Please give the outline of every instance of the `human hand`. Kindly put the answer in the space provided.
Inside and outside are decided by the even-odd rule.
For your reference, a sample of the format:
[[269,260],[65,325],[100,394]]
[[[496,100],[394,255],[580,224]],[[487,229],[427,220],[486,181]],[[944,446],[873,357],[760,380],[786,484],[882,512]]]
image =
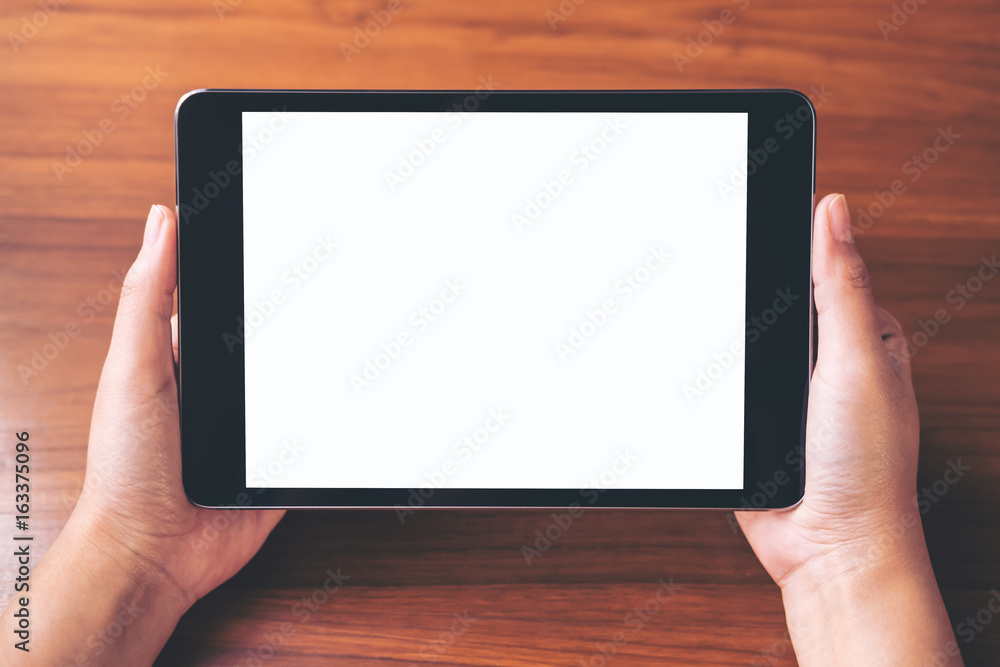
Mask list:
[[814,231],[813,264],[814,295],[818,319],[818,355],[810,386],[806,435],[806,481],[803,502],[789,511],[737,512],[739,523],[765,569],[782,589],[792,641],[800,664],[879,664],[922,665],[954,639],[930,565],[916,503],[916,479],[919,438],[918,415],[905,340],[899,322],[874,304],[867,269],[851,238],[849,210],[843,195],[830,195],[817,204]]
[[[152,207],[141,251],[124,282],[112,340],[97,392],[89,440],[86,484],[73,516],[84,514],[94,529],[93,537],[104,549],[137,559],[175,582],[182,596],[192,604],[238,571],[253,556],[284,513],[280,510],[242,510],[229,514],[223,531],[204,530],[220,512],[196,507],[187,501],[181,482],[181,455],[176,383],[177,339],[176,317],[170,318],[177,279],[176,216],[164,206]],[[203,536],[219,534],[216,539],[206,540]]]
[[[31,577],[32,633],[40,639],[30,645],[30,657],[36,665],[151,664],[181,616],[196,601],[237,572],[253,556],[285,512],[277,510],[242,510],[229,512],[222,530],[211,524],[221,513],[191,506],[182,487],[180,438],[175,374],[177,350],[176,320],[171,318],[177,274],[176,217],[167,207],[153,206],[147,220],[142,249],[124,281],[111,343],[97,392],[91,427],[84,489],[69,521]],[[28,660],[29,654],[9,649],[2,664]],[[13,624],[12,605],[3,616]]]

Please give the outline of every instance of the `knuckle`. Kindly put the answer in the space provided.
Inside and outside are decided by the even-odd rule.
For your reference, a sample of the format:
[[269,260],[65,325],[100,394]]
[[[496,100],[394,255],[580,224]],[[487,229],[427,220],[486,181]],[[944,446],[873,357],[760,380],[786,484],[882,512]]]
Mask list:
[[122,283],[121,296],[123,300],[131,298],[136,294],[141,291],[143,280],[137,269],[133,266],[127,273]]
[[847,263],[844,270],[845,272],[844,277],[850,285],[858,289],[869,290],[871,286],[871,281],[869,272],[863,260],[858,258]]
[[144,273],[134,264],[126,274],[122,282],[119,308],[124,308],[127,312],[139,297],[144,288],[146,282]]

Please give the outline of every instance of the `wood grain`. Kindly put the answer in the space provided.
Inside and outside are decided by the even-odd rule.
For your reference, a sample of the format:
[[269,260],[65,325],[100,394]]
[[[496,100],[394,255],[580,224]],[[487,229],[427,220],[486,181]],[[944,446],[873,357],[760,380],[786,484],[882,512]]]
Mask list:
[[[981,611],[1000,582],[1000,281],[987,284],[958,310],[946,296],[1000,249],[1000,46],[1000,6],[989,0],[928,1],[885,39],[878,25],[893,13],[890,2],[685,2],[585,0],[552,29],[545,12],[559,12],[560,2],[411,0],[349,63],[340,48],[386,1],[230,1],[221,15],[211,0],[186,0],[161,5],[120,0],[67,0],[28,40],[0,46],[0,390],[3,432],[29,430],[37,448],[33,528],[39,553],[54,540],[80,492],[92,403],[112,324],[119,276],[135,256],[149,203],[174,201],[172,113],[179,96],[194,88],[467,88],[491,73],[504,89],[789,87],[812,92],[819,109],[818,191],[845,191],[853,209],[877,210],[875,193],[907,177],[904,164],[949,127],[961,137],[859,236],[880,303],[895,313],[911,336],[941,307],[952,317],[913,359],[922,415],[921,485],[932,485],[955,459],[972,468],[923,517],[932,556],[953,623]],[[630,639],[608,664],[793,665],[778,591],[723,513],[589,511],[529,568],[518,548],[549,521],[546,512],[432,511],[400,524],[390,512],[293,512],[245,570],[185,616],[158,664],[211,665],[411,664],[496,665],[601,664],[592,658],[624,627]],[[991,623],[962,646],[968,665],[995,665],[1000,657],[1000,623]],[[81,329],[38,376],[23,381],[17,370],[70,322]],[[19,0],[0,3],[0,24],[9,42],[43,11],[38,3]],[[680,72],[673,58],[727,8],[735,18]],[[634,633],[625,616],[650,598],[663,577],[682,587]],[[106,118],[115,125],[77,166],[59,175],[53,167]],[[314,595],[338,566],[351,580],[314,610],[296,604]],[[148,67],[167,73],[126,115],[116,101],[141,84]],[[12,532],[12,511],[0,503],[0,536]],[[2,581],[11,581],[12,559],[0,556]],[[450,634],[456,615],[468,614],[461,633]],[[5,480],[13,462],[3,455],[0,465]]]

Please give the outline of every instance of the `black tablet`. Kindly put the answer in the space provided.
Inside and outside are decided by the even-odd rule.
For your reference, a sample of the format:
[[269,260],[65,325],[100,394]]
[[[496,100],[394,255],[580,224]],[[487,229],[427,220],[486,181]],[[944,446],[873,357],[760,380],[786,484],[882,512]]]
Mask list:
[[485,77],[475,91],[194,91],[180,101],[176,114],[180,358],[179,382],[184,484],[191,502],[208,507],[388,507],[404,517],[420,507],[626,507],[777,508],[792,506],[803,496],[805,407],[812,364],[811,224],[814,193],[815,115],[808,98],[794,91],[502,91]]

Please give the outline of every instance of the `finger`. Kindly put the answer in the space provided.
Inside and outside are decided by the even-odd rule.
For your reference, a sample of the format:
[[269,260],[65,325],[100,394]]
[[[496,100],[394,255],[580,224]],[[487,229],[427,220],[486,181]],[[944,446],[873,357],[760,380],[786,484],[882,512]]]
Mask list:
[[176,313],[170,318],[171,336],[172,346],[174,363],[176,364],[179,358],[178,343],[178,330],[177,315]]
[[889,364],[882,342],[880,325],[872,295],[868,271],[852,238],[850,228],[850,215],[844,195],[828,195],[817,205],[814,228],[813,255],[814,296],[818,320],[818,345],[817,372],[841,377],[846,382],[857,382],[861,371],[879,370],[880,363]]
[[176,217],[166,206],[154,205],[149,212],[145,228],[142,248],[124,280],[110,348],[101,381],[105,389],[121,395],[152,396],[173,385],[173,368],[170,319],[172,311],[172,296],[176,283]]

